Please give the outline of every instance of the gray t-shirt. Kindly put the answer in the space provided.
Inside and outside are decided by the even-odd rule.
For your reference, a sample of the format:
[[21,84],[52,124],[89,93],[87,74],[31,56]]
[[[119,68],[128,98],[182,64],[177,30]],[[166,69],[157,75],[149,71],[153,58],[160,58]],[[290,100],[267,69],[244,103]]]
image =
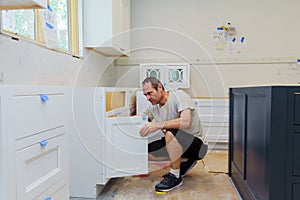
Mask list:
[[171,120],[180,117],[180,112],[186,109],[190,109],[191,111],[191,116],[192,122],[190,127],[186,129],[181,129],[186,132],[198,137],[203,140],[203,133],[200,119],[199,114],[191,100],[190,96],[183,91],[182,90],[178,90],[174,92],[169,92],[169,96],[166,103],[162,106],[158,104],[154,105],[150,105],[144,109],[142,111],[140,114],[147,115],[150,120],[157,121],[157,122]]

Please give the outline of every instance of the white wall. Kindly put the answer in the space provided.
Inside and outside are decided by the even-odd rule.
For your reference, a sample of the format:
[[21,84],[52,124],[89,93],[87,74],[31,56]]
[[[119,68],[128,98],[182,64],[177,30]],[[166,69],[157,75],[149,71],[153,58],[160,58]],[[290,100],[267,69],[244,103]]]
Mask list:
[[[85,51],[85,59],[78,59],[69,55],[47,49],[25,41],[15,41],[8,37],[0,34],[0,71],[4,76],[4,83],[13,84],[76,85],[95,86],[93,85],[136,87],[140,85],[138,63],[142,59],[157,62],[163,62],[167,59],[181,60],[192,63],[191,68],[191,81],[192,87],[189,91],[195,96],[226,96],[228,87],[238,85],[264,84],[268,83],[277,84],[296,83],[300,81],[299,74],[290,74],[291,63],[287,62],[276,62],[277,57],[293,57],[300,57],[300,41],[299,37],[300,27],[300,14],[297,10],[300,6],[300,1],[296,0],[280,1],[282,0],[246,1],[228,0],[224,1],[208,0],[131,0],[132,52],[127,65],[113,66],[113,59],[107,58],[97,53]],[[228,22],[237,28],[237,37],[245,36],[245,48],[238,54],[229,54],[225,51],[216,51],[212,39],[212,33],[216,27]],[[237,59],[234,65],[229,63],[213,65],[211,58],[222,58]],[[258,64],[257,60],[267,57],[275,62]],[[245,58],[256,62],[240,65],[239,60]],[[137,62],[130,64],[133,60]],[[209,60],[209,65],[205,62]]]
[[[179,32],[194,40],[204,47],[212,57],[219,56],[214,49],[212,42],[212,32],[216,27],[230,22],[237,30],[237,37],[244,36],[247,43],[247,51],[243,56],[259,57],[278,56],[299,56],[299,50],[300,42],[299,35],[300,27],[299,14],[300,1],[296,0],[289,0],[285,1],[279,0],[265,0],[261,1],[257,0],[251,1],[225,0],[227,1],[211,0],[132,0],[132,28],[151,27],[161,27],[171,29]],[[142,35],[143,38],[151,38],[151,34],[147,35]],[[134,42],[134,46],[138,45]]]
[[70,55],[60,52],[50,50],[27,41],[16,41],[7,36],[0,34],[0,73],[3,73],[4,80],[1,84],[16,84],[39,85],[55,85],[74,86],[72,85],[81,86],[95,86],[99,85],[104,86],[110,86],[114,84],[116,78],[114,77],[115,71],[111,60],[97,53],[87,51],[84,59],[75,58]]
[[[300,55],[300,41],[299,37],[300,27],[300,12],[296,11],[300,8],[300,1],[295,0],[279,1],[281,0],[248,1],[226,0],[227,1],[207,0],[131,0],[132,53],[125,63],[118,65],[118,80],[119,85],[134,86],[139,85],[138,62],[155,62],[182,61],[192,63],[191,70],[191,82],[192,86],[189,92],[194,96],[227,96],[228,87],[239,85],[282,84],[295,84],[300,82],[300,69],[296,72],[290,69]],[[237,30],[236,37],[239,42],[241,37],[245,37],[245,43],[236,45],[233,51],[216,51],[213,39],[213,32],[218,26],[227,24],[229,21]],[[213,58],[219,58],[218,62],[214,64]]]

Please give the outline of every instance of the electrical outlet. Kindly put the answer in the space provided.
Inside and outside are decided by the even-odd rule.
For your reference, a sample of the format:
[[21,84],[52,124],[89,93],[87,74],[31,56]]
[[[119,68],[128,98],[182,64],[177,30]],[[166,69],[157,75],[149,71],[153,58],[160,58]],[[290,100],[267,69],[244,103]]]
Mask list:
[[290,64],[288,67],[287,74],[289,75],[293,75],[297,74],[297,69],[296,64]]
[[296,73],[299,74],[300,74],[300,65],[298,63],[296,66]]
[[3,83],[4,81],[4,72],[0,72],[0,83]]

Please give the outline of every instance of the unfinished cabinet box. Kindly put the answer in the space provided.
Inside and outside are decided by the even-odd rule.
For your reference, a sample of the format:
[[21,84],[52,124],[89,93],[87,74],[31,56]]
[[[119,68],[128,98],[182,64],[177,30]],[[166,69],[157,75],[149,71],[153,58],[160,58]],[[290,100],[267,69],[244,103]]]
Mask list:
[[289,200],[297,200],[300,196],[300,155],[299,151],[300,141],[300,126],[299,122],[300,104],[300,86],[255,86],[253,87],[230,88],[230,143],[229,166],[229,174],[243,199],[248,200],[252,200],[256,199],[263,200],[267,199],[272,200],[282,199]]
[[96,88],[88,87],[83,87],[79,88],[74,88],[72,94],[72,108],[70,117],[73,130],[70,139],[70,189],[72,197],[92,198],[96,198],[106,184],[111,178],[128,176],[148,173],[148,149],[147,151],[148,137],[139,137],[139,129],[148,120],[143,116],[130,116],[134,95],[135,89],[129,88],[110,88],[100,87]]
[[91,48],[103,54],[108,56],[112,56],[129,55],[130,51],[130,0],[89,0],[84,2],[84,11],[83,16],[84,22],[83,27],[84,33],[84,46],[87,48]]
[[[36,86],[22,86],[2,85],[0,88],[0,129],[0,178],[0,199],[19,200],[47,199],[57,200],[69,198],[68,171],[68,154],[67,139],[68,135],[66,125],[67,97],[66,90],[64,87]],[[59,192],[60,198],[55,198]]]

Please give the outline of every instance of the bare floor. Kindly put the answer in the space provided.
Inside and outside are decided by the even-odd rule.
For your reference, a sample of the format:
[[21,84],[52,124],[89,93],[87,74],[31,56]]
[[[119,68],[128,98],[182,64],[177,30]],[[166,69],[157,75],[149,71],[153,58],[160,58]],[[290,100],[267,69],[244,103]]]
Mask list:
[[228,176],[228,151],[218,150],[214,150],[209,152],[207,156],[203,160],[198,162],[196,166],[183,178],[183,185],[179,188],[173,190],[165,194],[156,194],[154,190],[155,185],[162,179],[161,176],[166,173],[169,169],[168,163],[156,163],[149,164],[149,169],[150,173],[148,175],[131,177],[116,180],[109,190],[104,194],[102,194],[102,199],[115,199],[113,200],[132,199],[136,200],[145,199],[164,199],[169,200],[192,199],[198,200],[202,199],[219,200],[236,200],[240,199]]
[[[209,152],[207,156],[202,161],[198,161],[197,165],[183,178],[183,184],[182,186],[164,194],[157,194],[154,190],[155,185],[162,180],[162,175],[169,171],[169,167],[168,163],[149,163],[149,174],[140,176],[129,177],[112,180],[105,192],[100,195],[97,200],[103,199],[122,200],[142,200],[152,199],[175,200],[190,199],[201,200],[239,200],[240,198],[228,176],[228,151],[220,150],[214,150]],[[80,200],[76,198],[75,200]]]

